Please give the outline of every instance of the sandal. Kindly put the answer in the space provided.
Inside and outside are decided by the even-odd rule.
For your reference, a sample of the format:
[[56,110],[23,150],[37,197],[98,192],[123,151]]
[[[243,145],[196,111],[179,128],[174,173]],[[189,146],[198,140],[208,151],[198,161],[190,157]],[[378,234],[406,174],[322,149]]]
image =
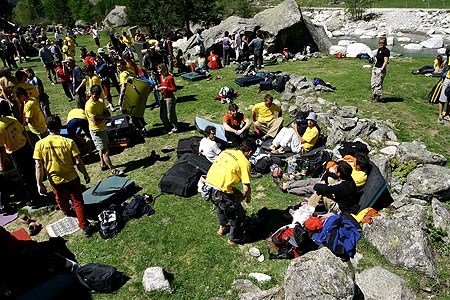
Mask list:
[[101,171],[105,171],[109,169],[109,167],[107,166],[101,166]]
[[111,169],[111,174],[114,176],[123,176],[124,174],[124,172],[122,170],[114,169],[112,171]]
[[29,225],[28,230],[29,228],[29,234],[32,236],[36,235],[41,231],[42,227],[42,225],[36,222],[31,222]]

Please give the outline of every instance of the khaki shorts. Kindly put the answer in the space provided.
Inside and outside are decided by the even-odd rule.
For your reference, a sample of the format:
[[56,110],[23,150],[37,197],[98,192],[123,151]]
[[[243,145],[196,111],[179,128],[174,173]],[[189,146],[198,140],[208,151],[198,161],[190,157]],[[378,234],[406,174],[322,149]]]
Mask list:
[[104,151],[108,149],[108,145],[109,141],[108,137],[105,131],[101,131],[91,130],[90,131],[92,138],[92,140],[95,146],[96,150],[100,151]]

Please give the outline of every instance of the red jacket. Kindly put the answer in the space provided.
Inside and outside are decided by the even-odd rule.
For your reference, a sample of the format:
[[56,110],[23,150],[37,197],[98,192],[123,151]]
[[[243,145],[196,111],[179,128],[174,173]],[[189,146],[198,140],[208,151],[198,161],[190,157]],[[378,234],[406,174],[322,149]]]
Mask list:
[[173,92],[177,91],[177,88],[174,81],[173,77],[170,75],[164,80],[162,76],[160,76],[160,86],[168,87],[166,88],[161,90],[163,98],[173,98],[174,96]]
[[215,69],[219,68],[219,64],[220,58],[219,56],[215,54],[211,54],[208,58],[209,66],[210,69]]

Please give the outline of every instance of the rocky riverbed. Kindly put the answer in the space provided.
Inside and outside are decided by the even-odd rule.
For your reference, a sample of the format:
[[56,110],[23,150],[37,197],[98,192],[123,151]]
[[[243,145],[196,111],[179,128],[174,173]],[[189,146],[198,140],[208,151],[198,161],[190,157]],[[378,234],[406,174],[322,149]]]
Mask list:
[[[325,30],[335,45],[341,40],[347,40],[364,43],[373,49],[376,45],[377,37],[383,36],[387,36],[389,46],[393,47],[394,52],[407,55],[411,54],[415,56],[434,56],[438,53],[443,53],[444,47],[450,43],[450,13],[448,10],[426,9],[366,9],[365,20],[354,21],[349,19],[344,9],[303,8],[303,13],[310,18],[313,23],[324,26]],[[341,42],[342,45],[349,42]]]

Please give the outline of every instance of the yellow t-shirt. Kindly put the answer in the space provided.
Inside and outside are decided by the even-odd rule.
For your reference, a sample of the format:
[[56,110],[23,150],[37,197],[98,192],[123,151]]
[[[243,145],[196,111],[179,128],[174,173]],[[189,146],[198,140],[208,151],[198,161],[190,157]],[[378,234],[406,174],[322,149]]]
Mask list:
[[39,92],[35,86],[26,82],[22,82],[24,83],[17,83],[14,88],[22,87],[23,88],[27,91],[28,95],[28,96],[33,98],[39,102]]
[[126,84],[127,82],[127,80],[130,76],[130,72],[128,71],[122,71],[119,75],[119,82],[122,86],[122,84]]
[[90,89],[93,85],[99,85],[101,88],[102,92],[100,97],[103,99],[105,99],[105,96],[103,91],[103,87],[100,79],[97,75],[93,75],[90,79],[88,76],[88,85]]
[[76,118],[81,119],[87,120],[87,118],[84,110],[79,108],[74,108],[76,109],[72,109],[68,114],[67,118],[67,122],[71,121],[71,120]]
[[258,121],[262,122],[266,122],[271,121],[274,117],[274,112],[276,112],[280,113],[281,109],[278,105],[272,103],[270,107],[268,108],[263,101],[254,105],[253,110],[252,108],[252,113],[256,112],[258,115]]
[[136,72],[134,67],[132,63],[128,61],[126,61],[126,66],[127,70],[130,74],[130,76],[135,77],[136,77]]
[[106,124],[104,120],[96,125],[90,118],[96,116],[94,115],[99,115],[103,114],[104,110],[106,110],[106,107],[102,98],[97,101],[93,101],[92,97],[86,102],[85,109],[85,113],[88,120],[90,130],[103,131],[107,130],[106,129]]
[[23,134],[24,128],[22,124],[13,117],[8,116],[6,117],[0,117],[0,146],[5,147],[6,152],[9,154],[21,148],[26,144],[27,140]]
[[122,41],[126,46],[127,48],[131,48],[132,44],[131,46],[131,40],[130,38],[126,36],[122,36]]
[[227,194],[232,194],[232,186],[236,184],[240,181],[244,184],[250,184],[250,174],[251,168],[250,163],[248,160],[240,150],[227,150],[221,152],[210,168],[207,174],[206,182],[214,186]]
[[351,165],[352,169],[352,173],[351,175],[358,189],[359,188],[361,187],[366,183],[367,179],[367,175],[365,171],[357,170],[356,169],[355,161],[355,157],[354,157],[350,155],[345,155],[347,156],[344,156],[343,160]]
[[37,142],[34,149],[33,159],[37,160],[41,160],[44,168],[47,172],[51,184],[56,185],[69,182],[78,177],[78,175],[74,167],[73,158],[80,154],[80,153],[74,141],[68,138],[63,137],[59,135],[54,135],[52,134],[47,137]]
[[25,118],[29,118],[31,122],[28,123],[28,126],[31,132],[35,134],[39,134],[43,133],[48,130],[47,129],[45,118],[40,107],[38,103],[35,99],[30,97],[24,106],[24,114]]
[[302,143],[302,153],[306,153],[310,151],[313,148],[317,141],[319,134],[319,132],[316,126],[315,126],[312,128],[308,127],[302,137],[302,138],[307,141],[304,143]]

